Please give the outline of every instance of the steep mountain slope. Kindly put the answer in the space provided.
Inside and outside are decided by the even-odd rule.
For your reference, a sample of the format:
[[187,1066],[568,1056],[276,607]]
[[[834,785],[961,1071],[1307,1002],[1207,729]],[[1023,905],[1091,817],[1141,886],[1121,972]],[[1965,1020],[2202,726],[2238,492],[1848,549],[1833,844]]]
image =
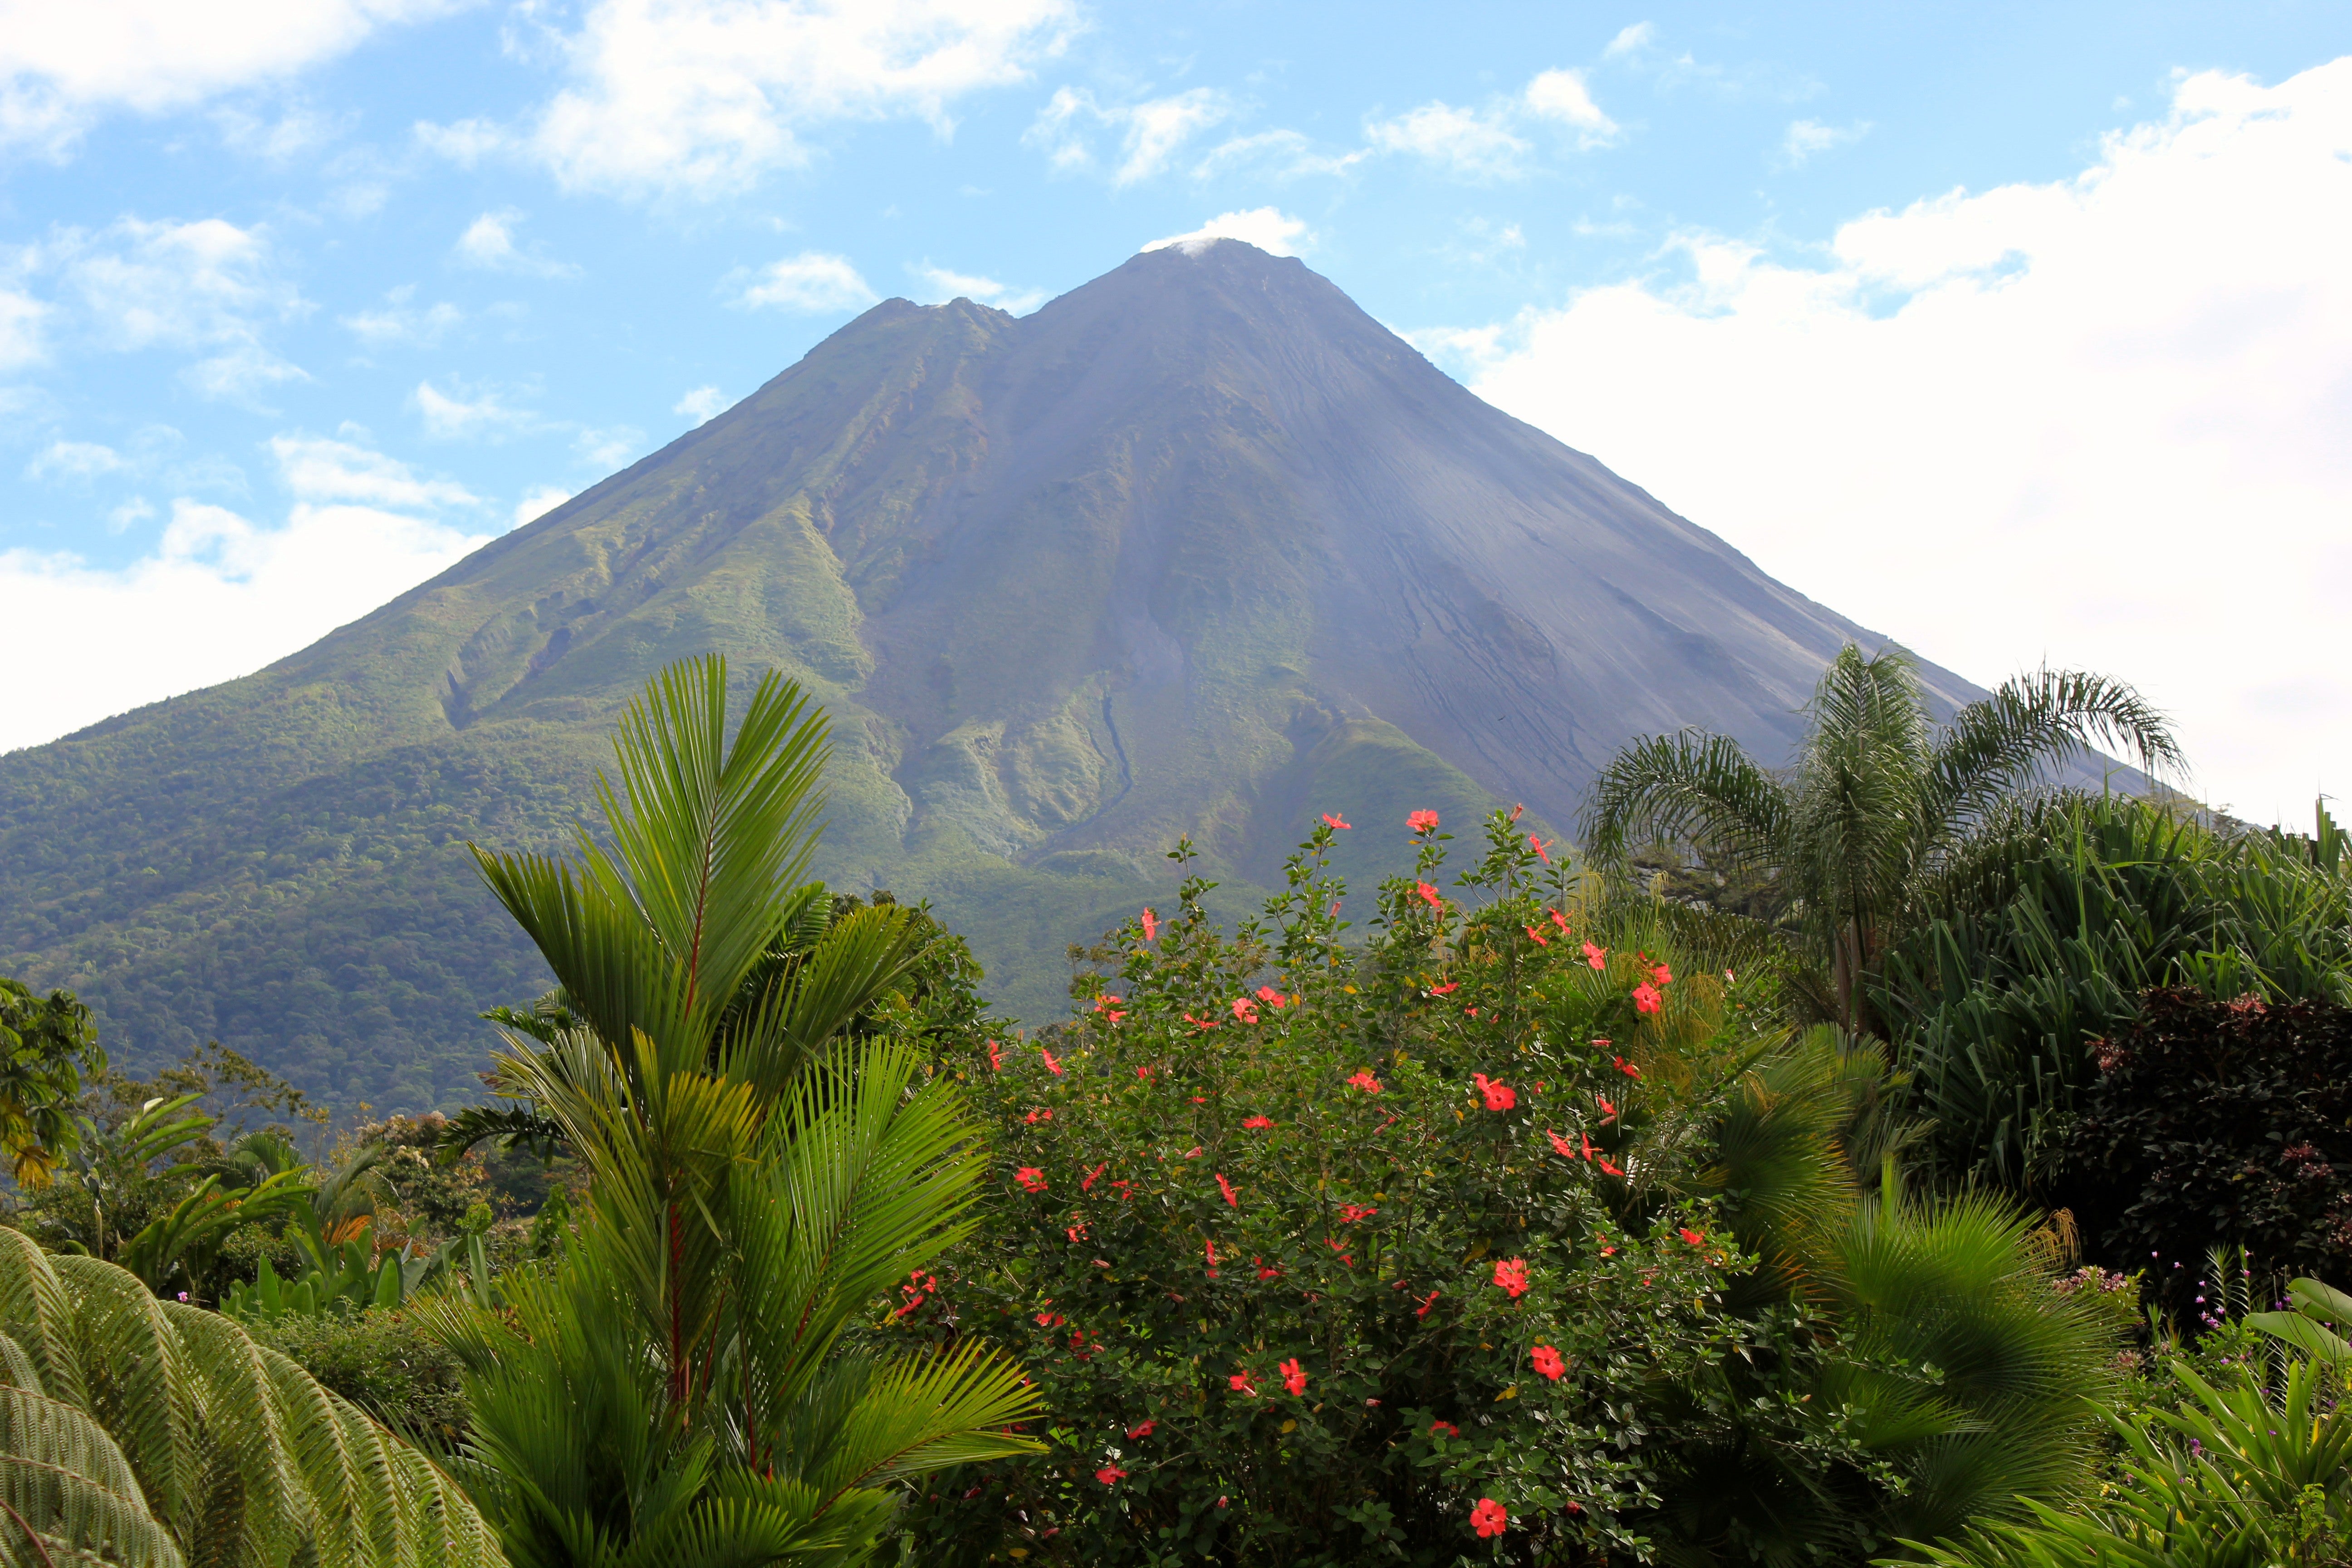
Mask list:
[[[541,984],[536,963],[473,885],[461,842],[553,843],[570,832],[616,708],[663,662],[717,647],[746,672],[779,667],[824,701],[837,724],[824,875],[930,899],[975,944],[1003,1000],[1032,1017],[1053,1013],[1064,949],[1168,883],[1161,851],[1188,833],[1237,885],[1264,879],[1318,809],[1349,814],[1342,868],[1362,879],[1398,863],[1403,811],[1432,805],[1455,824],[1498,800],[1566,824],[1590,775],[1629,735],[1702,723],[1781,755],[1822,662],[1862,629],[1767,578],[1741,555],[1583,456],[1478,401],[1302,265],[1231,241],[1145,254],[1021,321],[971,302],[877,305],[735,408],[366,617],[266,670],[0,760],[0,970],[82,989],[132,1060],[218,1036],[335,1099],[414,1106],[468,1098],[486,1035],[471,1014]],[[1971,694],[1956,678],[1929,672],[1948,700]]]

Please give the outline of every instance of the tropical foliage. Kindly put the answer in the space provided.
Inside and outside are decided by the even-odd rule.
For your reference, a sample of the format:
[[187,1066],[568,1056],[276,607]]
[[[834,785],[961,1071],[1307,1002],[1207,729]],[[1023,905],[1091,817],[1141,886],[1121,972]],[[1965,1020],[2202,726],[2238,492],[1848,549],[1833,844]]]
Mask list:
[[1889,947],[1875,1002],[1919,1087],[1921,1110],[1935,1122],[1934,1160],[1947,1179],[1975,1178],[2047,1191],[2094,1070],[2086,1042],[2129,1027],[2146,991],[2186,986],[2225,1000],[2251,994],[2272,1002],[2352,1002],[2352,867],[2343,856],[2344,837],[2320,802],[2314,838],[2236,830],[2153,803],[2113,797],[2023,801],[1989,823],[1965,872],[1945,879],[1936,916]]
[[1884,1052],[1824,1029],[1793,1036],[1772,1016],[1769,971],[1738,978],[1756,941],[1567,870],[1499,813],[1457,901],[1441,890],[1444,840],[1432,814],[1415,814],[1419,871],[1381,888],[1369,942],[1351,944],[1327,853],[1344,825],[1329,819],[1289,868],[1290,891],[1231,938],[1213,929],[1194,879],[1167,918],[1148,910],[1101,951],[1110,973],[1081,978],[1078,1022],[1029,1043],[985,1038],[952,1063],[1001,1127],[997,1199],[978,1247],[904,1286],[896,1332],[913,1339],[982,1327],[1022,1336],[1053,1415],[1049,1460],[953,1478],[927,1500],[919,1535],[932,1560],[975,1563],[1015,1550],[1054,1562],[1154,1562],[1204,1553],[1232,1563],[1454,1562],[1484,1540],[1521,1562],[1659,1556],[1682,1563],[1815,1561],[2013,1509],[2017,1494],[2060,1498],[2084,1479],[2096,1445],[2080,1395],[2101,1385],[2113,1347],[2095,1318],[2049,1287],[2055,1250],[2000,1201],[1913,1202],[1879,1173],[1908,1140]]
[[973,1127],[951,1085],[928,1080],[908,1047],[861,1029],[861,1020],[919,958],[924,927],[892,907],[866,907],[836,921],[825,889],[798,881],[810,854],[825,743],[822,723],[795,689],[770,675],[730,726],[725,662],[714,658],[666,670],[621,721],[616,785],[600,784],[611,849],[582,834],[577,862],[479,854],[490,887],[541,947],[562,986],[499,1058],[497,1087],[524,1106],[501,1121],[478,1119],[460,1131],[560,1141],[592,1177],[578,1224],[552,1264],[509,1276],[501,1310],[452,1297],[432,1320],[461,1361],[474,1422],[464,1468],[513,1563],[857,1563],[869,1556],[896,1512],[901,1478],[1032,1447],[1000,1429],[1034,1411],[1035,1396],[1014,1368],[974,1340],[934,1354],[877,1354],[853,1330],[876,1296],[959,1239],[982,1165]]
[[1776,773],[1727,737],[1693,731],[1633,742],[1599,773],[1586,799],[1586,847],[1605,862],[1652,841],[1699,845],[1731,866],[1769,871],[1812,963],[1803,976],[1824,1011],[1850,1027],[1878,1026],[1872,990],[1888,947],[1935,915],[1945,879],[1969,873],[1988,834],[2012,802],[2101,743],[2125,749],[2144,769],[2179,771],[2183,759],[2167,724],[2129,686],[2099,675],[2046,669],[2015,679],[1936,726],[1912,660],[1894,647],[1868,657],[1850,643],[1831,660],[1809,707],[1810,728],[1790,769]]
[[72,1114],[81,1096],[83,1075],[103,1073],[107,1059],[99,1047],[89,1009],[69,994],[59,990],[41,999],[17,982],[0,975],[0,1151],[10,1162],[13,1177],[20,1184],[37,1187],[47,1184],[60,1157],[78,1146],[79,1130]]
[[457,1568],[499,1561],[491,1535],[463,1492],[419,1454],[319,1385],[283,1356],[257,1346],[230,1321],[201,1309],[157,1300],[136,1276],[91,1258],[49,1258],[19,1232],[0,1232],[0,1531],[10,1531],[8,1559],[95,1563],[323,1563]]

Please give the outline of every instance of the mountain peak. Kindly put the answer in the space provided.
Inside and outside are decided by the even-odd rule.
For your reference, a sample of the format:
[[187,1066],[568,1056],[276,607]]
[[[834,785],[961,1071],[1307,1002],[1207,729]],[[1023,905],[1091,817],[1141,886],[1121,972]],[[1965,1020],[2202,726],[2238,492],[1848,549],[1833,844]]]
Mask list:
[[730,411],[362,619],[258,674],[0,761],[0,968],[86,992],[132,1063],[215,1037],[321,1092],[396,1107],[472,1097],[482,1006],[533,994],[537,963],[475,885],[461,843],[560,846],[583,809],[617,710],[665,662],[718,649],[740,674],[781,669],[828,708],[835,736],[821,874],[839,885],[926,898],[971,939],[1002,1001],[1032,1018],[1053,1014],[1065,947],[1169,891],[1164,850],[1187,836],[1232,889],[1274,880],[1282,851],[1327,809],[1354,821],[1336,864],[1359,889],[1405,866],[1403,814],[1427,806],[1458,828],[1494,805],[1523,804],[1552,833],[1571,823],[1583,785],[1625,739],[1698,723],[1782,756],[1822,664],[1861,628],[1764,576],[1748,559],[1591,459],[1477,400],[1297,259],[1225,238],[1150,250],[1021,319],[977,302],[878,302]]

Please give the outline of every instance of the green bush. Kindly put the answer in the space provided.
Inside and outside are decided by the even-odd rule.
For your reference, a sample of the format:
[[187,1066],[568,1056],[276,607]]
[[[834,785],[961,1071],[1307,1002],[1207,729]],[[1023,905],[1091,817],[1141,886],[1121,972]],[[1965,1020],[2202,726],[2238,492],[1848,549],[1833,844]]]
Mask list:
[[1324,858],[1339,826],[1320,830],[1263,921],[1220,937],[1190,881],[1170,919],[1141,915],[1109,944],[1114,973],[1081,979],[1079,1019],[1030,1042],[1000,1037],[947,1063],[1000,1125],[998,1201],[953,1266],[908,1279],[882,1333],[1026,1340],[1022,1359],[1046,1394],[1048,1457],[943,1479],[919,1500],[913,1531],[924,1562],[1154,1563],[1203,1555],[1232,1563],[1455,1563],[1470,1552],[1535,1563],[1657,1557],[1691,1563],[1864,1555],[1904,1521],[2000,1509],[2020,1489],[2057,1496],[2085,1473],[2093,1448],[2078,1394],[2097,1388],[2105,1351],[2093,1319],[2054,1291],[2023,1221],[1990,1199],[1955,1207],[1861,1197],[1847,1147],[1894,1150],[1884,1058],[1821,1031],[1795,1041],[1757,1008],[1769,980],[1696,960],[1711,926],[1549,867],[1498,814],[1465,910],[1439,893],[1441,843],[1426,830],[1417,875],[1383,885],[1370,943],[1351,946]]
[[251,1339],[283,1353],[323,1385],[395,1430],[422,1436],[436,1447],[456,1447],[470,1428],[455,1357],[405,1312],[371,1310],[288,1315],[242,1325]]

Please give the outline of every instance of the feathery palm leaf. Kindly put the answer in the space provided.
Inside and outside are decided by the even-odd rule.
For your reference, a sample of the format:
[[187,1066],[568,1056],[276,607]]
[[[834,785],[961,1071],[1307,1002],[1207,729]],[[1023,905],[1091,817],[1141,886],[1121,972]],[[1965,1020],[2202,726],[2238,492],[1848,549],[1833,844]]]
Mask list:
[[90,1258],[49,1258],[19,1233],[0,1230],[0,1500],[64,1562],[345,1563],[380,1568],[465,1568],[499,1563],[495,1546],[474,1507],[434,1467],[276,1352],[257,1347],[234,1322],[210,1311],[156,1300],[134,1275]]

